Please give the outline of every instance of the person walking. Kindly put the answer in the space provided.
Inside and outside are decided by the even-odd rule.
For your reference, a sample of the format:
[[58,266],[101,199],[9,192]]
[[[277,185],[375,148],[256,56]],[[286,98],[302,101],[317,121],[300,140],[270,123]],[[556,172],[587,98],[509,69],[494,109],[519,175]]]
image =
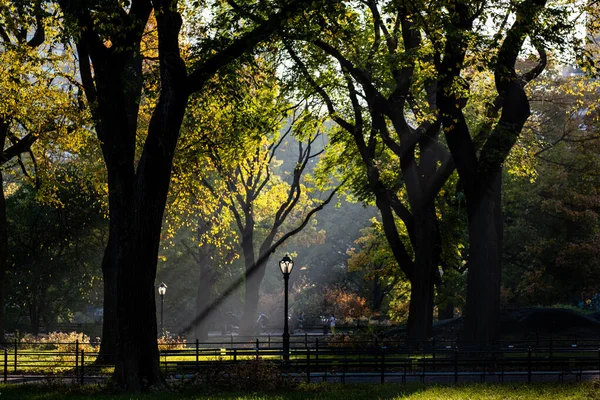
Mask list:
[[333,313],[332,313],[329,319],[330,326],[331,332],[331,334],[335,335],[335,318]]

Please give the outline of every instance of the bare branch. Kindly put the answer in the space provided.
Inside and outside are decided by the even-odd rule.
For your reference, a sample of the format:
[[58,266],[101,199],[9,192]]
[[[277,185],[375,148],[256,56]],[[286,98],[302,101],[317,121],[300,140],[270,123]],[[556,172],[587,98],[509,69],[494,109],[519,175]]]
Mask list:
[[309,83],[321,97],[327,107],[330,117],[339,125],[349,132],[354,132],[356,129],[355,125],[347,121],[337,114],[333,102],[327,93],[314,79],[308,70],[308,69],[304,63],[290,46],[286,44],[286,49],[294,61]]
[[543,72],[546,67],[547,63],[547,54],[543,45],[540,41],[532,39],[536,49],[540,57],[540,59],[538,63],[533,69],[526,73],[522,75],[523,84],[527,84],[532,80],[536,78]]

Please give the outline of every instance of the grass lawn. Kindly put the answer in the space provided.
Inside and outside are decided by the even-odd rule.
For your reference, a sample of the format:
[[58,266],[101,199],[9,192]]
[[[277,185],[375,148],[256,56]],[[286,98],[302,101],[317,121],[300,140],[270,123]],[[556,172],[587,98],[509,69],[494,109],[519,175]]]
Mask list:
[[412,400],[474,400],[478,399],[493,400],[514,400],[565,399],[600,400],[600,385],[588,383],[554,384],[506,384],[502,385],[486,384],[470,384],[455,386],[389,385],[366,384],[348,385],[326,384],[303,384],[296,388],[285,391],[259,392],[227,392],[201,387],[189,388],[184,391],[161,392],[132,395],[109,393],[98,387],[87,387],[44,385],[0,385],[0,400],[77,400],[81,399],[98,400],[110,399],[123,400],[290,400],[312,399],[369,400],[375,399]]

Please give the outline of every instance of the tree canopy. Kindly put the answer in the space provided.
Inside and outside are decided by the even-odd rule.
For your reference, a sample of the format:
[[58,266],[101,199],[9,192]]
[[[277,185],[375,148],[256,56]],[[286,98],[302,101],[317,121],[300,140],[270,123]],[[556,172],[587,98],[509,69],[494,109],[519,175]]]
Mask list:
[[[545,0],[493,1],[406,1],[392,0],[308,1],[49,0],[45,1],[0,0],[0,184],[0,334],[5,318],[21,322],[27,306],[32,330],[66,319],[96,295],[101,274],[104,313],[101,354],[114,365],[116,386],[128,391],[167,386],[158,365],[155,280],[184,270],[194,275],[180,287],[178,323],[187,334],[204,338],[217,322],[214,315],[237,304],[242,333],[252,331],[257,311],[275,298],[280,290],[266,274],[273,256],[285,251],[297,257],[299,267],[291,285],[297,311],[318,319],[320,312],[337,310],[354,319],[373,313],[406,323],[408,340],[429,341],[437,307],[439,319],[465,313],[464,340],[481,343],[494,342],[500,306],[591,299],[600,287],[598,245],[597,164],[598,153],[595,52],[596,8],[585,4]],[[581,74],[560,73],[565,63],[579,63]],[[62,304],[56,307],[58,285],[67,285]],[[93,244],[81,252],[82,240]]]

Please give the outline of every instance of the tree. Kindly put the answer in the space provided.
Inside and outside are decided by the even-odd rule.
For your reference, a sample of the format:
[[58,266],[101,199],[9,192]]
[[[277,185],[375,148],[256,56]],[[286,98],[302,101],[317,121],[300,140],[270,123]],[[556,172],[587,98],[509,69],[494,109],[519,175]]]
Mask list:
[[531,86],[532,115],[508,160],[508,167],[505,173],[506,185],[503,201],[505,209],[506,236],[504,258],[506,273],[503,279],[503,300],[511,305],[571,303],[591,299],[600,287],[598,268],[598,165],[599,138],[597,131],[598,111],[596,103],[598,83],[584,76],[564,77],[548,74],[545,78]]
[[[544,1],[524,1],[514,6],[482,1],[468,5],[460,2],[392,2],[366,1],[359,4],[344,3],[324,18],[316,17],[302,25],[305,29],[289,33],[288,40],[302,41],[299,45],[288,45],[291,56],[315,93],[322,97],[331,117],[353,137],[372,192],[381,211],[386,234],[397,259],[411,281],[411,308],[408,331],[411,338],[426,339],[431,329],[433,288],[440,247],[433,201],[456,164],[467,201],[470,240],[466,330],[468,339],[486,342],[493,340],[499,300],[502,225],[500,215],[500,169],[529,114],[524,85],[545,70],[545,46],[569,43],[562,38],[569,28],[565,10],[548,8]],[[481,126],[478,119],[469,121],[463,111],[470,100],[468,87],[473,71],[488,70],[494,74],[498,100],[489,103],[486,123]],[[397,181],[387,186],[382,178],[381,165],[373,158],[382,143],[398,158],[397,164],[406,192],[406,206],[397,197]],[[528,34],[540,55],[540,63],[523,74],[517,74],[516,63]],[[404,220],[416,258],[408,257],[393,223],[392,211]],[[442,127],[452,158],[437,138]],[[325,71],[322,65],[330,59],[337,64]],[[311,62],[305,61],[307,54],[312,56]],[[335,102],[343,95],[345,102]],[[362,7],[369,10],[365,13],[358,11]]]
[[[469,251],[465,330],[465,340],[488,343],[494,340],[500,304],[500,288],[503,228],[501,205],[501,185],[502,167],[530,114],[529,102],[525,89],[526,84],[540,75],[546,65],[546,47],[551,43],[560,43],[565,25],[565,14],[547,7],[544,0],[527,0],[512,7],[491,10],[484,1],[468,7],[464,4],[449,4],[448,20],[443,25],[443,36],[429,35],[433,46],[438,50],[436,56],[436,69],[440,77],[440,83],[436,98],[446,139],[456,165],[466,199],[469,228]],[[497,95],[496,99],[488,104],[486,114],[487,122],[479,126],[469,123],[463,110],[469,97],[468,83],[461,74],[477,58],[466,55],[469,49],[476,55],[474,48],[479,45],[473,39],[474,32],[481,32],[480,27],[491,12],[504,17],[514,16],[514,22],[507,27],[502,23],[495,24],[497,31],[491,42],[484,36],[480,38],[484,46],[479,52],[483,54],[490,50],[495,52],[495,63],[491,65]],[[516,64],[525,40],[528,35],[539,54],[539,63],[525,73],[518,73]]]
[[101,205],[101,197],[91,180],[78,179],[82,172],[68,166],[62,166],[59,182],[54,181],[52,192],[40,197],[40,190],[30,183],[22,183],[7,199],[9,230],[10,267],[8,277],[11,284],[7,294],[9,313],[18,319],[20,313],[27,309],[31,333],[38,334],[41,322],[49,329],[59,320],[68,321],[69,315],[81,308],[82,303],[89,303],[95,299],[86,297],[94,294],[94,282],[98,282],[99,271],[96,262],[104,247],[106,230]]
[[[435,100],[436,80],[428,73],[431,63],[430,57],[420,54],[427,45],[422,39],[417,22],[409,17],[412,12],[407,5],[394,2],[382,4],[376,1],[366,1],[366,18],[361,18],[363,5],[346,5],[335,8],[326,20],[315,17],[316,23],[305,21],[301,25],[309,28],[290,33],[287,48],[300,74],[307,83],[307,90],[320,96],[330,116],[346,133],[337,140],[344,140],[352,150],[345,152],[354,156],[353,163],[363,176],[355,185],[364,193],[364,186],[381,213],[384,230],[397,263],[411,282],[410,310],[407,331],[412,340],[426,340],[430,338],[433,318],[434,284],[440,257],[440,237],[435,209],[435,198],[442,186],[454,169],[454,165],[447,151],[438,142],[440,126]],[[396,226],[395,215],[403,221],[410,241],[405,244]],[[292,45],[291,40],[306,42],[312,46]],[[408,123],[416,120],[415,127]]]
[[[75,88],[69,79],[71,70],[68,63],[72,55],[68,48],[60,45],[56,27],[57,23],[51,11],[51,7],[43,2],[12,1],[0,1],[0,96],[3,100],[0,106],[0,144],[2,151],[0,159],[0,185],[2,189],[0,193],[0,341],[4,341],[4,325],[5,277],[8,261],[9,223],[6,210],[5,185],[6,175],[17,168],[36,183],[39,188],[40,182],[38,163],[33,146],[36,141],[41,140],[48,142],[71,132],[76,137],[81,130],[86,115],[80,115],[76,98]],[[24,154],[28,155],[29,161],[23,159]]]
[[[192,272],[187,271],[198,278],[192,286],[196,291],[195,310],[190,318],[186,318],[186,325],[190,324],[188,331],[193,331],[196,339],[205,340],[208,336],[208,330],[211,322],[210,318],[215,310],[212,306],[216,283],[224,272],[223,268],[238,258],[237,237],[232,226],[233,219],[222,201],[222,196],[214,197],[202,183],[202,179],[207,179],[207,165],[191,169],[187,167],[195,163],[192,154],[197,155],[187,144],[196,140],[186,138],[180,142],[177,159],[174,169],[166,221],[167,231],[165,239],[169,242],[168,248],[173,249],[179,245],[185,247],[185,254],[191,258],[194,265]],[[208,314],[206,319],[196,320],[197,315]]]
[[381,223],[374,219],[371,226],[361,231],[363,235],[354,242],[359,248],[351,248],[348,252],[350,257],[348,261],[348,269],[350,272],[355,271],[364,271],[364,279],[372,282],[370,308],[375,312],[381,312],[385,297],[389,296],[401,280],[406,280],[406,278],[398,269],[397,263],[390,250],[382,228]]
[[[138,391],[144,386],[164,386],[158,363],[158,350],[156,341],[155,296],[154,284],[162,220],[168,191],[173,158],[189,96],[202,91],[205,84],[220,68],[251,49],[278,30],[291,15],[306,8],[306,1],[292,1],[269,9],[266,21],[262,24],[241,26],[230,36],[217,37],[206,42],[199,56],[188,69],[181,55],[179,38],[182,22],[177,0],[134,0],[124,5],[117,1],[92,1],[84,5],[74,0],[58,0],[77,43],[80,73],[97,134],[100,139],[108,176],[110,229],[108,243],[102,265],[105,287],[105,326],[103,338],[113,344],[118,343],[116,351],[115,380],[118,386],[130,391]],[[156,17],[160,79],[160,93],[151,112],[152,116],[144,133],[143,148],[137,159],[135,145],[138,132],[139,103],[143,90],[142,59],[140,53],[141,40],[152,10]],[[118,332],[118,342],[109,339],[111,332]]]
[[[321,200],[319,192],[306,171],[325,149],[316,148],[315,142],[322,137],[323,126],[306,111],[298,111],[299,106],[290,106],[284,97],[277,95],[278,88],[275,76],[275,67],[266,60],[249,60],[250,66],[238,69],[235,76],[219,76],[217,97],[193,112],[192,122],[197,135],[187,135],[182,145],[186,152],[180,156],[182,163],[195,165],[206,172],[198,179],[213,196],[211,202],[227,209],[238,231],[239,251],[245,266],[245,294],[241,330],[246,333],[254,333],[254,322],[256,318],[260,287],[270,255],[289,238],[302,231],[313,215],[331,201],[339,186]],[[289,171],[284,168],[276,156],[286,151],[296,153]]]

